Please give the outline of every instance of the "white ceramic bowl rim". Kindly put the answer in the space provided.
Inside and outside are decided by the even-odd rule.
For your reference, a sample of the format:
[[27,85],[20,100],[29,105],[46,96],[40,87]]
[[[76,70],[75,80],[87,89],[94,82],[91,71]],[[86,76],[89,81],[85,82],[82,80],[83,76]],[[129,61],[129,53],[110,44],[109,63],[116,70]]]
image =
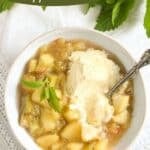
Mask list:
[[[29,148],[28,144],[27,146],[28,138],[26,143],[25,138],[23,141],[23,137],[21,140],[21,136],[17,130],[18,126],[17,127],[15,121],[13,121],[13,116],[11,112],[10,111],[11,108],[12,112],[14,108],[12,107],[8,100],[10,97],[9,98],[10,87],[9,87],[11,80],[11,76],[13,73],[14,68],[17,63],[22,56],[24,55],[26,50],[37,41],[39,41],[43,38],[51,34],[55,35],[53,37],[52,35],[53,41],[56,34],[57,35],[59,35],[59,33],[69,33],[70,31],[70,35],[73,31],[75,35],[75,33],[76,31],[79,35],[79,32],[90,33],[104,37],[104,39],[106,39],[110,42],[114,43],[114,45],[117,45],[121,50],[124,55],[129,56],[132,61],[132,63],[136,63],[135,62],[131,56],[129,54],[125,48],[118,43],[118,42],[107,35],[105,35],[105,34],[91,29],[79,28],[71,28],[65,27],[67,28],[62,28],[51,31],[44,34],[38,37],[29,43],[24,49],[21,53],[16,59],[12,65],[7,78],[6,82],[5,99],[5,108],[8,120],[11,128],[14,133],[14,134],[20,143],[27,149],[29,149]],[[140,81],[141,86],[143,89],[143,104],[144,106],[143,111],[145,111],[141,113],[143,113],[143,120],[142,120],[137,134],[136,132],[134,136],[134,141],[139,134],[145,122],[145,118],[147,110],[146,103],[145,92],[143,82],[140,73],[139,74]],[[128,141],[128,145],[126,145],[126,148],[130,146],[133,141],[133,140],[129,142]],[[30,148],[31,150],[35,149],[39,149],[35,147],[37,146],[35,145],[31,148]],[[30,136],[24,136],[27,138]],[[83,39],[81,38],[79,37],[79,39]],[[73,34],[72,39],[74,36]],[[98,44],[98,42],[95,43]],[[101,42],[100,45],[102,45]],[[32,146],[31,142],[29,145],[31,144]],[[32,142],[34,143],[33,140]],[[119,150],[118,147],[117,149]]]

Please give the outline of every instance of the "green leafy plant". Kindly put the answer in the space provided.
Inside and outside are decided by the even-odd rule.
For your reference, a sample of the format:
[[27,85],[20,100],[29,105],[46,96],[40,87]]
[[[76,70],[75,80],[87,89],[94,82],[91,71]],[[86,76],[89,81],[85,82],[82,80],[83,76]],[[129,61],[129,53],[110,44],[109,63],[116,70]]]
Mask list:
[[[84,4],[88,4],[87,12],[91,7],[93,7],[99,5],[101,6],[101,10],[100,14],[97,19],[95,29],[102,31],[106,31],[113,30],[117,28],[127,19],[130,13],[134,6],[135,0],[1,0],[0,3],[0,12],[7,10],[8,10],[12,7],[14,3],[23,3],[27,4],[43,6],[41,7],[45,10],[46,6],[58,6],[65,5]],[[146,31],[147,36],[150,37],[150,0],[147,0],[146,11],[144,19],[144,27]]]
[[119,0],[115,1],[112,1],[108,3],[106,2],[102,4],[102,9],[100,14],[97,20],[96,29],[103,31],[108,31],[116,28],[124,22],[127,18],[129,14],[129,13],[133,7],[134,5],[134,1],[136,0]]
[[0,12],[4,12],[3,11],[11,9],[11,7],[12,7],[14,3],[8,0],[0,0]]

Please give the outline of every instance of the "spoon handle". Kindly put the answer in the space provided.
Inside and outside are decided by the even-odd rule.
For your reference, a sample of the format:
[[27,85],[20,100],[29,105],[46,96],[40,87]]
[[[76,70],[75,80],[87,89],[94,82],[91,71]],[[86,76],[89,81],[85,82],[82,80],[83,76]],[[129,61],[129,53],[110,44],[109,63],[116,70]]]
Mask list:
[[146,51],[145,52],[138,63],[131,68],[125,75],[122,79],[117,82],[109,91],[107,94],[108,97],[111,97],[114,92],[115,92],[117,88],[121,86],[124,82],[133,77],[139,69],[149,64],[150,64],[150,49],[149,49]]

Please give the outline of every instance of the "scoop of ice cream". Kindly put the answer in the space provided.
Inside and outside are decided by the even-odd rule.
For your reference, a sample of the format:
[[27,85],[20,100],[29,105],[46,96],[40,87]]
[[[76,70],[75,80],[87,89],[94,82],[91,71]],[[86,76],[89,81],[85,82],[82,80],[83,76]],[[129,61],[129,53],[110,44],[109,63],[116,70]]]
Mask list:
[[120,76],[119,72],[119,68],[112,60],[108,59],[107,54],[103,51],[90,49],[86,51],[79,51],[73,52],[70,58],[71,63],[70,64],[70,69],[68,73],[68,78],[67,82],[68,86],[68,90],[70,94],[74,93],[77,87],[83,80],[95,82],[99,85],[100,90],[105,93],[108,92],[109,88],[111,88],[114,84],[118,80]]
[[[73,52],[70,58],[70,68],[68,72],[67,81],[67,90],[69,94],[74,101],[70,104],[70,108],[78,110],[80,113],[80,120],[82,127],[82,138],[88,140],[86,141],[98,138],[102,132],[102,129],[103,123],[106,123],[111,120],[114,111],[113,107],[109,104],[109,101],[105,94],[114,84],[120,77],[119,68],[112,60],[108,59],[107,54],[103,51],[96,50],[90,49],[91,50],[83,51],[79,51]],[[88,134],[84,131],[87,131],[87,130],[91,131]]]

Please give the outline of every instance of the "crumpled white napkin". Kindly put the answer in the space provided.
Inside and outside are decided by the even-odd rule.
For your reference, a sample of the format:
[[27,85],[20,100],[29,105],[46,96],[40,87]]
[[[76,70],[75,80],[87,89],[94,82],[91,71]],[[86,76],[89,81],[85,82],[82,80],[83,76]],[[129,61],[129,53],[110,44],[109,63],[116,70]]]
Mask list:
[[[3,57],[8,66],[10,66],[16,57],[29,42],[41,34],[56,28],[62,27],[77,26],[89,28],[93,28],[96,22],[95,21],[99,13],[99,7],[93,8],[92,7],[86,16],[83,12],[84,6],[79,5],[75,6],[52,7],[48,7],[44,12],[40,7],[34,6],[30,6],[17,4],[11,11],[0,14],[0,55],[3,55]],[[138,8],[138,11],[132,12],[129,18],[126,23],[125,23],[115,31],[107,32],[106,33],[113,37],[126,47],[135,60],[138,60],[141,55],[145,49],[150,48],[150,40],[146,37],[144,28],[143,27],[143,18],[145,10],[145,4],[142,0],[137,0],[136,8]],[[145,126],[143,131],[142,131],[141,135],[134,143],[131,147],[131,150],[150,150],[150,128],[149,130],[150,122],[150,112],[148,112],[147,120],[149,121]],[[142,71],[142,75],[145,84],[148,103],[150,107],[150,93],[147,91],[150,90],[150,84],[149,80],[150,72],[150,67],[145,67]],[[143,5],[139,4],[143,3]]]

